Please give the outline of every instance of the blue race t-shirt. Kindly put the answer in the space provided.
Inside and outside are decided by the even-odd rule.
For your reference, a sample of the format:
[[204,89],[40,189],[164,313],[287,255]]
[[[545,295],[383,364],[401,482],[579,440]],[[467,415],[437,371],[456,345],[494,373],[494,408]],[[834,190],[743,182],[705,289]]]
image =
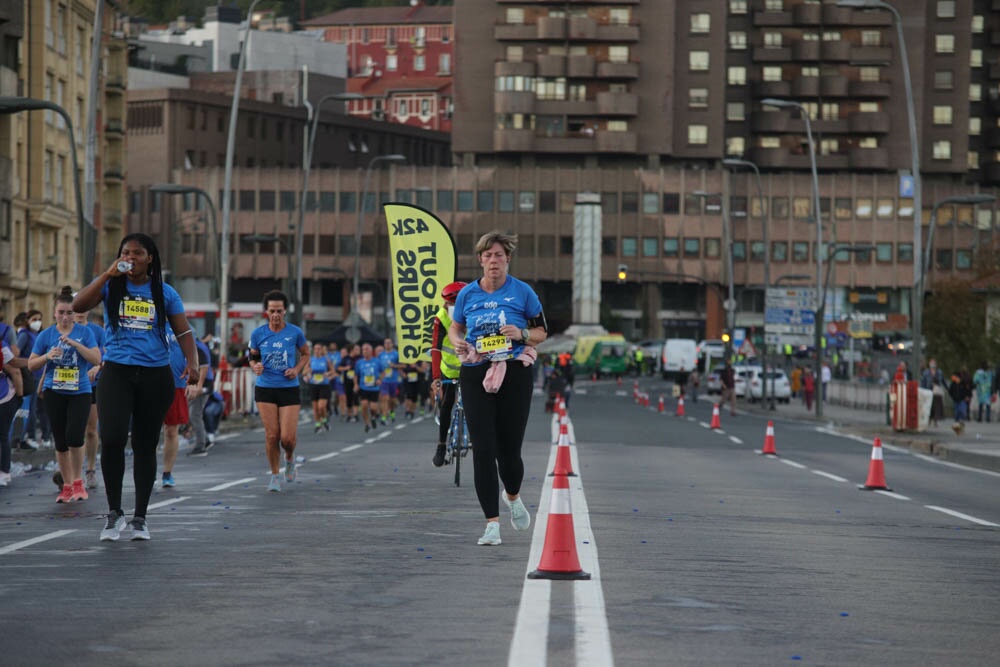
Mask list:
[[311,356],[309,361],[310,367],[309,380],[309,384],[316,385],[329,384],[325,374],[329,371],[327,354],[320,357]]
[[378,358],[374,358],[366,360],[360,357],[356,362],[354,368],[357,375],[360,389],[366,391],[375,391],[379,389],[379,379],[384,369],[382,364]]
[[175,389],[186,389],[187,381],[181,377],[187,367],[187,359],[174,333],[169,325],[167,327],[167,338],[169,346],[169,352],[171,372],[174,381]]
[[[71,344],[59,342],[61,335],[54,324],[39,333],[35,340],[32,353],[41,356],[46,356],[53,347],[59,347],[62,351],[62,357],[56,361],[48,360],[44,367],[45,379],[42,387],[63,394],[89,394],[92,390],[87,371],[93,366]],[[87,348],[98,348],[97,343],[88,327],[75,323],[68,335],[69,338],[78,342]]]
[[168,284],[162,284],[166,313],[157,313],[152,297],[151,282],[139,285],[126,280],[126,290],[119,308],[118,330],[113,331],[108,316],[107,303],[109,287],[106,283],[102,290],[105,313],[105,351],[104,360],[122,364],[156,367],[168,366],[170,362],[169,344],[161,338],[158,324],[161,318],[184,313],[184,306],[177,292]]
[[214,383],[214,371],[211,358],[211,352],[207,344],[203,341],[196,338],[195,342],[200,364],[202,363],[202,356],[204,359],[204,363],[207,367],[207,373],[204,386],[207,388],[211,388]]
[[[340,361],[341,357],[341,351],[337,350],[336,352],[326,354],[331,366],[335,371],[341,365]],[[331,385],[338,385],[341,381],[340,373],[335,373],[333,377],[329,380]]]
[[267,388],[287,388],[298,387],[298,377],[288,378],[284,376],[285,370],[295,367],[297,360],[297,350],[307,344],[303,331],[295,325],[287,324],[279,332],[272,331],[267,323],[254,330],[251,334],[249,344],[250,349],[259,351],[264,369],[262,374],[256,378],[256,386]]
[[380,354],[378,358],[384,369],[384,382],[389,383],[399,383],[400,379],[398,370],[393,366],[399,363],[399,354],[397,350],[390,351],[385,351]]
[[523,342],[513,340],[498,332],[503,325],[514,325],[519,329],[527,327],[528,319],[539,316],[542,312],[541,302],[529,285],[508,275],[504,285],[494,293],[487,293],[481,288],[478,280],[466,285],[457,297],[452,320],[466,327],[466,339],[483,357],[483,361],[501,361],[517,357],[524,348]]

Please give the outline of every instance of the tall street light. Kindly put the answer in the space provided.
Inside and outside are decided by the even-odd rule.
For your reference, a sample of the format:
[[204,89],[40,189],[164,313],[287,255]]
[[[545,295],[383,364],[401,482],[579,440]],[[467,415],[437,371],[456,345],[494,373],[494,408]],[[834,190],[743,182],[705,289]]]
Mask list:
[[401,154],[386,154],[373,157],[367,167],[363,184],[362,196],[358,206],[358,210],[354,254],[354,271],[351,300],[351,312],[346,322],[351,325],[356,326],[361,323],[362,319],[359,312],[360,253],[361,240],[365,207],[366,207],[367,193],[371,174],[375,165],[380,162],[398,163],[405,162],[407,158]]
[[[755,175],[757,193],[760,209],[764,250],[764,279],[765,301],[765,338],[761,356],[761,363],[764,373],[764,379],[762,391],[762,403],[767,405],[767,350],[766,321],[766,309],[767,291],[770,287],[770,265],[769,224],[763,192],[759,168],[754,162],[742,159],[731,158],[723,160],[723,165],[732,168],[744,167],[752,169]],[[775,407],[772,398],[771,409]]]
[[[220,289],[221,281],[220,277],[218,256],[219,252],[219,242],[217,225],[216,210],[211,197],[208,192],[198,187],[179,184],[162,183],[154,185],[149,188],[150,192],[174,195],[182,195],[193,194],[203,198],[207,203],[210,217],[209,219],[211,239],[209,244],[210,248],[214,248],[214,260],[211,273],[215,283],[214,290],[215,294],[221,294]],[[220,301],[219,308],[221,314],[222,306]]]
[[735,324],[735,316],[736,302],[734,296],[734,278],[731,230],[725,208],[724,198],[721,193],[710,193],[698,190],[691,193],[697,197],[702,198],[706,204],[710,197],[718,196],[722,201],[722,246],[727,249],[726,266],[725,264],[728,286],[728,297],[723,304],[726,312],[726,327],[729,334],[725,343],[726,348],[725,352],[727,361],[732,359],[732,335]]
[[342,101],[357,99],[364,97],[356,93],[334,93],[323,96],[314,107],[305,99],[308,114],[307,118],[309,122],[307,139],[304,157],[303,178],[298,215],[298,222],[295,234],[295,251],[297,259],[297,269],[295,279],[294,304],[293,322],[302,327],[304,322],[303,289],[303,272],[304,220],[309,180],[313,158],[314,145],[322,107],[325,102],[333,100]]
[[92,237],[96,232],[93,222],[87,219],[84,207],[79,177],[78,160],[71,116],[61,106],[45,100],[23,97],[0,97],[0,114],[4,115],[15,114],[23,111],[50,110],[59,114],[66,123],[71,153],[79,242],[79,275],[81,284],[87,284],[90,279],[88,264],[92,272],[96,251],[96,242],[92,248]]
[[223,342],[222,353],[228,355],[229,334],[228,327],[229,293],[229,254],[232,175],[234,158],[236,128],[238,119],[239,101],[243,70],[245,66],[247,45],[251,34],[253,10],[260,0],[253,0],[248,9],[246,33],[240,47],[231,105],[226,147],[224,186],[222,201],[222,224],[220,244],[220,271],[221,275],[220,292],[220,336]]
[[901,63],[907,108],[913,185],[914,220],[913,225],[914,270],[913,289],[911,289],[911,304],[915,373],[920,371],[919,366],[922,342],[923,293],[916,290],[916,286],[922,282],[921,263],[919,259],[922,255],[922,182],[920,168],[920,155],[918,141],[915,108],[910,71],[901,15],[893,6],[881,0],[838,0],[837,6],[861,9],[886,10],[892,14],[899,44]]
[[276,243],[279,245],[286,256],[287,264],[287,273],[288,277],[287,282],[291,283],[293,279],[293,257],[288,246],[282,238],[276,235],[253,234],[243,236],[241,240],[257,244],[268,243]]
[[[825,296],[822,283],[823,271],[822,267],[823,253],[823,243],[821,211],[819,197],[818,174],[817,170],[814,143],[809,115],[807,111],[801,103],[795,101],[775,98],[766,98],[760,101],[763,106],[798,109],[806,127],[807,137],[812,179],[813,199],[813,218],[817,232],[816,260],[817,264],[817,297],[822,298],[815,311],[816,322],[814,335],[815,359],[814,370],[816,381],[819,381],[822,367],[821,340],[823,322],[822,318],[825,308]],[[816,401],[816,417],[823,417],[822,401]]]

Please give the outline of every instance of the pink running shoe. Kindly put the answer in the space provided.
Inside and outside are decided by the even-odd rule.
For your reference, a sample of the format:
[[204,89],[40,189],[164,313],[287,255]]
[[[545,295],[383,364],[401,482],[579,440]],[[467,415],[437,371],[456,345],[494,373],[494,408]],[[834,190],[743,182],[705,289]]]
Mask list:
[[73,482],[72,489],[72,501],[81,501],[89,499],[89,495],[85,487],[84,480],[82,479],[78,479]]
[[56,502],[59,503],[69,503],[73,501],[73,490],[72,486],[68,484],[64,484],[60,492],[57,497]]

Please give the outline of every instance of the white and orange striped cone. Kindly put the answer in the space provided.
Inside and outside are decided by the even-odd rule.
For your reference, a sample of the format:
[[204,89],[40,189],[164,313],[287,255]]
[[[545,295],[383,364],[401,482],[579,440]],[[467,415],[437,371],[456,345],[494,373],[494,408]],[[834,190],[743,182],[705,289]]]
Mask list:
[[622,379],[620,375],[618,376],[617,377],[617,386],[620,387],[622,386]]
[[638,403],[640,395],[639,392],[639,383],[636,379],[633,384],[633,400]]
[[659,413],[663,413],[665,408],[663,395],[659,395],[657,410]]
[[759,452],[763,455],[778,456],[775,445],[774,428],[773,421],[769,420],[767,426],[763,449]]
[[643,407],[649,407],[650,403],[649,395],[648,392],[644,392],[643,395]]
[[873,443],[873,447],[871,455],[868,477],[864,485],[859,487],[864,490],[882,490],[891,491],[886,482],[882,447],[880,439],[876,437]]
[[719,404],[715,403],[713,406],[713,411],[710,426],[710,428],[715,429],[721,429],[721,421],[719,408]]
[[591,578],[590,574],[582,570],[577,552],[568,480],[566,476],[556,476],[553,481],[551,500],[542,555],[537,568],[526,576],[531,579],[578,580],[586,580]]
[[681,417],[685,416],[684,396],[679,396],[677,404],[675,414],[675,416]]
[[570,444],[568,429],[568,418],[564,416],[560,420],[560,426],[556,457],[553,470],[548,476],[577,476],[573,470],[569,448]]

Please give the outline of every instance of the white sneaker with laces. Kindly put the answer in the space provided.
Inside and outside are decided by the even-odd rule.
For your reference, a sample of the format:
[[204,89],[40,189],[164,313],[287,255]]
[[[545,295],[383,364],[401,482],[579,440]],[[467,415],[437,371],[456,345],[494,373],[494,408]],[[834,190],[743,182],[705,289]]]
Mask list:
[[483,535],[478,540],[477,544],[483,546],[496,546],[501,544],[499,525],[499,521],[489,521]]
[[511,510],[511,523],[514,529],[519,531],[527,529],[530,525],[531,521],[531,515],[524,505],[520,497],[512,501],[508,497],[506,491],[502,491],[501,497],[506,506]]

